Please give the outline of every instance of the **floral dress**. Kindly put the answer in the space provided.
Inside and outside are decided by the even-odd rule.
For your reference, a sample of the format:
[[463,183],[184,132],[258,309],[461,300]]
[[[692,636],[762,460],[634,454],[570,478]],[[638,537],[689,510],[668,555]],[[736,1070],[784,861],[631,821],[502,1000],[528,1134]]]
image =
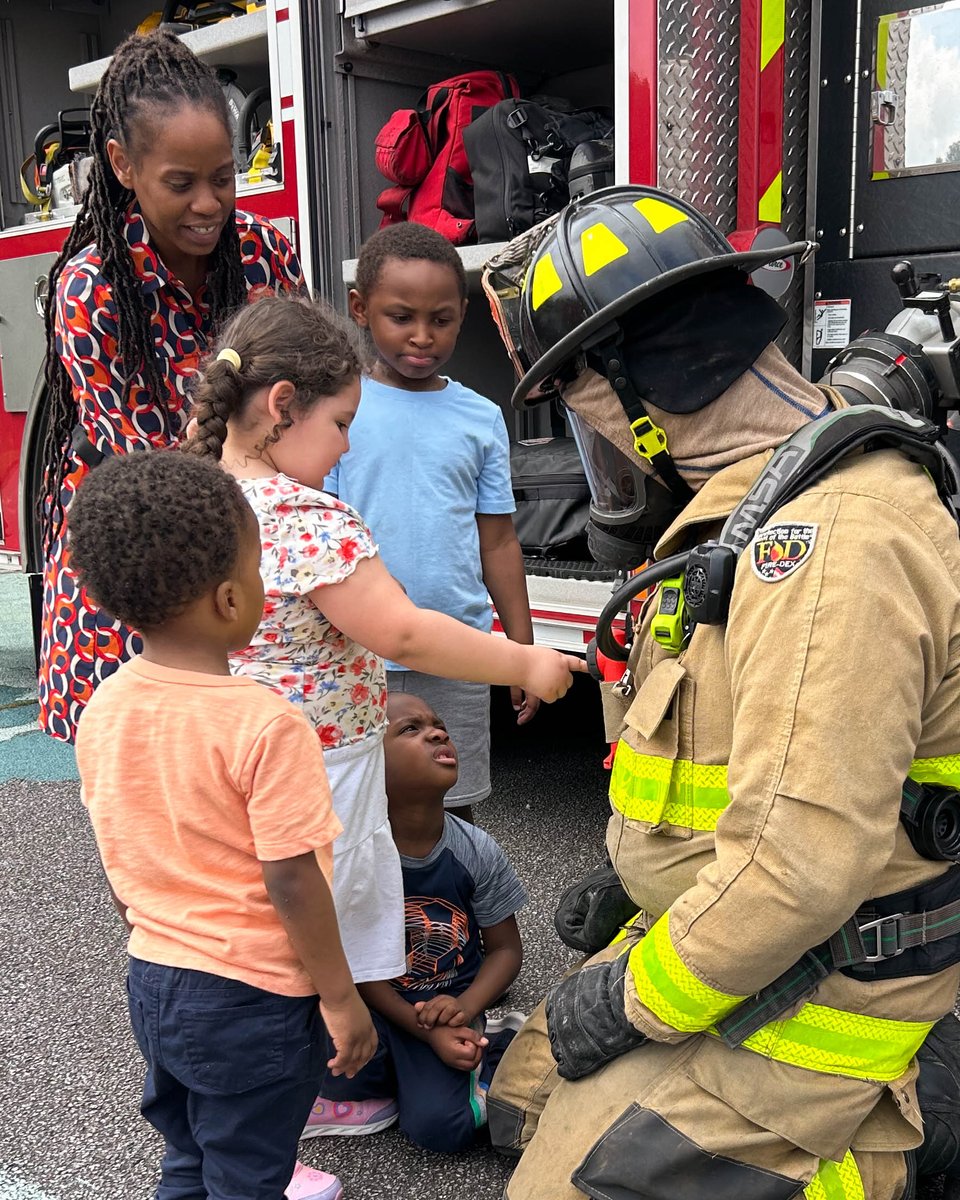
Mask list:
[[353,641],[329,622],[310,598],[311,591],[346,580],[361,559],[376,557],[379,548],[359,515],[345,503],[282,475],[239,481],[261,525],[261,573],[266,591],[262,622],[248,648],[230,657],[233,673],[251,676],[300,707],[316,729],[325,751],[381,734],[385,725],[386,684],[383,660]]
[[334,844],[333,892],[342,942],[355,982],[389,979],[401,974],[405,966],[402,871],[388,820],[384,774],[383,735],[386,723],[386,680],[383,660],[348,637],[327,619],[310,595],[344,581],[363,559],[376,557],[379,548],[361,517],[345,503],[283,475],[239,481],[258,518],[261,536],[261,570],[266,598],[261,623],[248,648],[231,657],[231,671],[257,680],[299,706],[316,729],[321,742],[335,810],[344,830]]
[[[91,443],[103,453],[124,453],[148,447],[163,448],[175,443],[184,422],[190,382],[214,333],[206,286],[195,296],[168,271],[153,248],[136,202],[127,211],[123,228],[154,334],[156,351],[167,387],[166,406],[157,405],[141,377],[135,377],[126,399],[117,359],[117,315],[110,281],[104,276],[97,246],[89,246],[67,263],[58,281],[55,320],[56,349],[71,379],[79,423]],[[95,687],[142,647],[138,634],[97,609],[70,570],[64,527],[51,546],[45,563],[39,686],[40,724],[50,735],[72,742],[78,720]],[[265,292],[294,292],[304,288],[302,270],[291,245],[278,230],[261,218],[237,212],[236,224],[249,300]],[[88,469],[68,446],[68,462],[60,497],[65,512]]]

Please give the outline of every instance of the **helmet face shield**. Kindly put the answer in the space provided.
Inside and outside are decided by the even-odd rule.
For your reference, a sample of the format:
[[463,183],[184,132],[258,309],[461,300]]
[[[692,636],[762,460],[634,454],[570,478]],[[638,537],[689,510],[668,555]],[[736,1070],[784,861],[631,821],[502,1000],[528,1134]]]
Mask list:
[[646,486],[648,478],[636,463],[631,461],[620,450],[582,419],[573,409],[567,408],[566,415],[580,455],[591,494],[591,518],[607,525],[629,525],[641,518],[646,510]]
[[679,511],[676,500],[631,449],[633,438],[617,397],[606,380],[588,368],[563,391],[565,413],[578,449],[591,494],[590,519],[587,530],[589,548],[596,562],[622,570],[637,567],[652,555],[653,547]]

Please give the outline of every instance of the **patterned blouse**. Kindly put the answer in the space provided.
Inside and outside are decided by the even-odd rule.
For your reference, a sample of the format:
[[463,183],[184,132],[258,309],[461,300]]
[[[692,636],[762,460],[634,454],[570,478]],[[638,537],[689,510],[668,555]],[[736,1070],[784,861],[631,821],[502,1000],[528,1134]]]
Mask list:
[[328,620],[309,597],[311,592],[349,578],[361,559],[373,557],[379,552],[371,533],[358,514],[344,502],[282,475],[239,481],[260,525],[265,604],[261,623],[248,649],[230,657],[232,673],[251,677],[298,705],[316,729],[324,750],[351,744],[381,731],[386,721],[386,680],[383,660],[350,639]]
[[[66,264],[58,281],[55,317],[56,348],[71,380],[79,422],[90,441],[104,453],[124,453],[149,446],[160,448],[175,444],[184,421],[191,379],[214,333],[206,285],[194,296],[162,263],[152,245],[136,202],[128,210],[123,228],[154,334],[157,355],[167,387],[167,419],[140,376],[135,376],[126,399],[117,359],[117,315],[110,281],[104,276],[97,246],[87,247]],[[96,685],[142,648],[138,634],[96,609],[71,572],[62,529],[45,563],[39,689],[41,726],[51,735],[72,742],[79,716]],[[238,212],[235,218],[249,300],[265,292],[295,292],[305,287],[300,264],[287,239],[264,219]],[[70,450],[61,496],[65,511],[88,469]]]

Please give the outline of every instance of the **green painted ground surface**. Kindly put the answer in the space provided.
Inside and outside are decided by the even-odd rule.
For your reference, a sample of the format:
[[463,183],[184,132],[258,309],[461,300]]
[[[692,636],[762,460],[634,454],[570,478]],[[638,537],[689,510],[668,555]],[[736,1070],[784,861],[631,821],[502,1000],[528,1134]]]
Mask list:
[[77,779],[73,748],[41,733],[37,725],[37,689],[26,580],[20,573],[2,573],[0,577],[0,782],[12,779],[21,779],[47,782]]

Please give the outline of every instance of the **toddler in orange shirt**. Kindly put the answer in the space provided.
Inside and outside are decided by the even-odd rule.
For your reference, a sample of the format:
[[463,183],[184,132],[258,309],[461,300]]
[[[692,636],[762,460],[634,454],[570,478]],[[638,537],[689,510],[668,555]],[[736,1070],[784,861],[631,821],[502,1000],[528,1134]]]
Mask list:
[[69,532],[74,568],[99,607],[142,633],[143,653],[125,663],[96,691],[80,720],[76,745],[83,792],[113,899],[130,932],[127,992],[133,1031],[147,1067],[141,1112],[166,1138],[158,1196],[205,1196],[212,1200],[280,1200],[283,1195],[335,1200],[342,1191],[335,1177],[296,1164],[297,1141],[311,1107],[324,1064],[322,1020],[333,1036],[332,1072],[351,1077],[373,1056],[377,1035],[349,974],[331,897],[332,843],[342,827],[332,810],[320,743],[302,712],[254,681],[229,674],[228,653],[248,645],[263,608],[258,524],[237,483],[216,465],[176,452],[148,452],[109,460],[88,475],[69,510]]

